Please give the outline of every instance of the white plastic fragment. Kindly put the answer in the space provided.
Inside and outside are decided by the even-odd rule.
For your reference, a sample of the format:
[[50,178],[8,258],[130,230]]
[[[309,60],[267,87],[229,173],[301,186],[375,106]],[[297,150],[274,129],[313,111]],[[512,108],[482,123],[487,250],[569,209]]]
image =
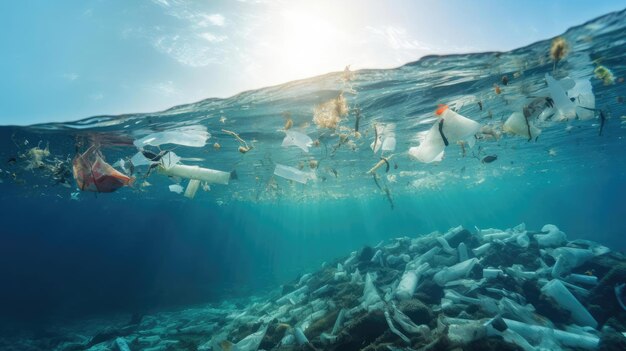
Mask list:
[[566,92],[566,90],[573,88],[575,84],[571,78],[567,78],[557,82],[550,74],[546,73],[545,78],[548,86],[548,90],[558,112],[557,120],[564,120],[573,119],[576,115],[576,105],[571,101]]
[[491,243],[486,243],[476,248],[472,249],[472,253],[473,252],[475,256],[481,256],[485,253],[487,252],[491,245]]
[[383,132],[382,151],[394,151],[396,146],[395,124],[391,123],[389,123],[385,125]]
[[552,276],[555,278],[559,278],[568,273],[573,269],[580,266],[589,260],[594,256],[591,250],[566,247],[562,247],[552,250],[551,255],[557,260],[552,270]]
[[541,129],[537,128],[532,121],[526,119],[521,112],[513,112],[505,122],[503,125],[503,131],[524,137],[524,138],[531,139],[535,138],[541,134]]
[[206,127],[201,125],[193,125],[191,126],[185,126],[151,134],[148,135],[140,139],[134,141],[134,145],[140,149],[147,145],[158,146],[165,144],[174,144],[192,147],[202,147],[206,145],[206,140],[210,138],[210,134],[208,132]]
[[575,334],[560,330],[553,329],[536,325],[532,325],[504,318],[503,319],[508,327],[532,343],[539,344],[546,335],[552,335],[560,343],[564,346],[593,350],[598,348],[599,343],[599,339],[598,337],[586,334]]
[[237,351],[256,351],[261,343],[261,342],[265,335],[268,326],[263,324],[258,331],[245,337],[245,338],[235,344]]
[[179,184],[171,184],[173,185],[169,185],[169,190],[172,192],[176,192],[174,193],[180,194],[184,191],[183,187]]
[[383,308],[384,304],[377,291],[373,283],[372,275],[368,272],[366,274],[362,300],[361,307],[369,312],[379,309]]
[[562,307],[570,312],[573,320],[578,324],[584,326],[590,326],[594,328],[597,328],[597,323],[593,317],[585,308],[557,278],[547,283],[541,290],[544,294],[550,297]]
[[281,146],[283,147],[296,146],[303,150],[303,151],[308,153],[310,148],[314,141],[306,134],[295,131],[289,130],[285,130],[286,135],[284,139]]
[[424,139],[421,141],[419,146],[410,148],[408,152],[409,156],[414,159],[421,162],[426,163],[438,162],[443,159],[445,146],[444,142],[439,133],[437,124],[434,124],[426,134]]
[[410,339],[407,337],[397,329],[396,329],[391,320],[389,312],[385,309],[384,313],[386,321],[391,331],[399,337],[405,342],[410,345]]
[[130,161],[135,167],[147,165],[151,165],[153,162],[144,156],[142,152],[137,152],[130,160]]
[[478,322],[472,322],[474,323],[460,324],[450,324],[448,327],[448,331],[447,335],[449,340],[454,344],[461,345],[465,345],[471,342],[482,338],[486,336],[487,330],[485,326]]
[[194,166],[177,164],[167,168],[160,166],[158,169],[159,172],[168,176],[200,180],[209,183],[214,183],[228,185],[230,178],[230,173],[206,168],[202,168],[198,166]]
[[461,262],[453,266],[444,268],[435,274],[433,278],[436,283],[440,286],[444,286],[446,282],[459,279],[466,276],[472,269],[477,262],[478,264],[478,259],[474,258]]
[[540,247],[554,247],[562,245],[565,242],[566,238],[565,234],[561,231],[555,225],[547,224],[542,227],[542,232],[548,232],[545,234],[535,234],[534,237],[537,241]]
[[290,299],[294,299],[301,300],[300,296],[304,296],[309,291],[309,287],[305,285],[306,286],[304,286],[289,293],[283,296],[277,300],[276,301],[277,304],[280,305],[290,302]]
[[504,274],[503,270],[491,268],[486,268],[484,269],[483,270],[483,278],[490,279],[496,278]]
[[344,308],[342,308],[339,313],[335,322],[332,330],[331,335],[337,335],[337,334],[343,325],[343,323],[346,311]]
[[418,326],[406,315],[399,310],[393,305],[393,318],[402,328],[404,330],[408,333],[415,334],[425,334],[429,332],[429,327],[422,325]]
[[567,281],[575,284],[577,283],[589,285],[597,285],[598,283],[598,278],[595,276],[584,275],[578,274],[570,274],[564,279]]
[[452,254],[456,252],[456,250],[450,246],[446,239],[442,236],[440,236],[435,239],[440,243],[445,253]]
[[574,87],[568,91],[568,98],[573,99],[576,106],[576,113],[577,117],[581,120],[588,120],[594,118],[595,114],[594,110],[595,108],[595,96],[593,93],[592,85],[589,79],[580,79],[575,81]]
[[383,266],[382,254],[383,254],[382,250],[378,249],[373,256],[370,261],[373,263],[377,263]]
[[407,269],[403,275],[400,281],[395,293],[396,297],[400,300],[405,300],[411,298],[415,292],[420,275],[427,271],[430,267],[429,263],[424,263],[414,270]]
[[188,184],[184,194],[184,196],[190,199],[193,199],[198,189],[200,184],[200,180],[195,179],[191,179]]
[[457,247],[459,262],[461,262],[465,261],[469,258],[467,246],[462,242]]
[[121,351],[131,351],[129,346],[125,339],[120,337],[117,337],[115,340],[115,345],[116,345],[118,350]]
[[316,176],[314,172],[305,172],[293,167],[282,165],[277,163],[274,171],[274,175],[290,180],[300,183],[305,184],[310,180],[315,180]]

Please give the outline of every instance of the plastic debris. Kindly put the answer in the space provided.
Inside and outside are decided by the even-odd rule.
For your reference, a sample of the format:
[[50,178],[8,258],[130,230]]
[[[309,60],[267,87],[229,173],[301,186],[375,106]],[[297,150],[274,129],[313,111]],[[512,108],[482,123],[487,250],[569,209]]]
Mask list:
[[384,312],[385,319],[392,333],[393,333],[402,339],[405,343],[410,344],[410,339],[402,333],[393,325],[389,312],[386,309]]
[[566,247],[560,247],[552,251],[551,255],[557,260],[552,270],[552,276],[555,278],[559,278],[570,272],[573,269],[585,263],[594,256],[593,252],[590,250]]
[[444,286],[447,282],[465,277],[473,268],[476,263],[478,263],[478,259],[474,258],[465,261],[457,264],[453,266],[444,268],[435,274],[434,281],[440,286]]
[[99,150],[96,146],[91,146],[88,150],[81,154],[76,155],[73,161],[73,174],[79,189],[83,191],[101,192],[106,193],[115,191],[124,186],[128,186],[134,184],[134,178],[125,175],[113,168],[112,166],[105,162]]
[[183,188],[180,184],[171,184],[173,185],[169,185],[169,189],[171,192],[175,192],[175,193],[179,194],[183,193],[184,189]]
[[216,170],[187,165],[175,164],[167,168],[161,165],[158,168],[159,173],[173,177],[178,177],[203,181],[209,183],[223,184],[226,185],[229,183],[231,173]]
[[141,149],[147,145],[156,146],[167,144],[174,144],[192,147],[201,147],[205,146],[206,142],[210,137],[206,127],[201,125],[192,125],[168,130],[147,135],[141,139],[135,140],[134,144],[136,147]]
[[548,90],[558,113],[554,120],[568,120],[576,118],[583,120],[587,120],[593,118],[595,114],[595,96],[592,90],[592,86],[589,80],[574,80],[568,77],[558,81],[548,74],[545,75],[548,86]]
[[453,111],[445,105],[440,105],[435,114],[440,118],[430,129],[423,140],[418,147],[411,147],[408,154],[413,158],[424,163],[429,163],[441,160],[443,156],[445,147],[451,143],[466,140],[471,147],[474,143],[474,136],[480,129],[480,124]]
[[115,344],[118,350],[121,351],[131,351],[131,350],[128,344],[124,338],[121,338],[119,337],[115,339]]
[[285,130],[286,135],[282,143],[282,147],[296,146],[303,150],[303,151],[309,153],[309,148],[313,145],[313,141],[308,135],[295,131]]
[[562,307],[570,311],[574,320],[579,324],[585,326],[597,327],[597,322],[578,300],[573,296],[569,290],[565,287],[561,281],[553,279],[540,290],[545,294],[550,297]]
[[317,178],[314,172],[305,172],[293,167],[282,165],[277,163],[274,172],[274,174],[280,177],[294,181],[299,183],[306,184],[309,180],[313,180],[317,179]]
[[506,132],[522,136],[530,140],[537,137],[541,134],[541,129],[537,128],[532,121],[527,120],[524,115],[520,112],[514,112],[505,122],[502,129]]
[[188,184],[184,194],[184,196],[190,199],[192,199],[195,197],[196,193],[199,188],[201,181],[196,179],[191,179]]
[[554,247],[562,245],[566,238],[564,233],[560,231],[557,227],[551,224],[543,225],[541,232],[547,234],[535,234],[534,237],[537,241],[540,247]]
[[536,325],[532,325],[504,318],[504,320],[509,329],[514,331],[526,339],[533,341],[537,344],[541,343],[542,339],[548,336],[552,337],[564,346],[594,350],[598,348],[600,339],[598,337],[586,334],[580,334],[570,333],[565,331],[553,329]]

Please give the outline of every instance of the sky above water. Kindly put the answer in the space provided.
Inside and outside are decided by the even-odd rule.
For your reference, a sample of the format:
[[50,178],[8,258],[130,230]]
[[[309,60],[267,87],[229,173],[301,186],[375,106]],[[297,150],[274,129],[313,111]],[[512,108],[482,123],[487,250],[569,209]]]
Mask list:
[[354,69],[395,67],[427,55],[487,51],[506,51],[557,35],[569,28],[610,12],[624,9],[624,2],[615,0],[499,1],[494,0],[392,1],[358,0],[340,1],[322,0],[308,1],[218,0],[63,0],[0,1],[0,125],[69,121],[96,115],[157,111],[210,97],[228,97],[239,92],[340,70],[349,65]]

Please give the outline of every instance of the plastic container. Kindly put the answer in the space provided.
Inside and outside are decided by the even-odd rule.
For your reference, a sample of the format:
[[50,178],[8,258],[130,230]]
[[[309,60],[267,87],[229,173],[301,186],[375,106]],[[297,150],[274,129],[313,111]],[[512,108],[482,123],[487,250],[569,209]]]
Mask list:
[[194,179],[211,183],[228,185],[230,178],[230,173],[211,169],[203,168],[198,166],[182,165],[178,164],[167,168],[160,166],[158,168],[159,173],[169,176],[179,177],[189,179]]
[[475,256],[481,256],[488,251],[491,246],[491,243],[486,243],[476,248],[472,249],[472,253],[473,252]]
[[597,349],[600,341],[598,337],[586,334],[576,334],[536,325],[532,325],[504,318],[505,323],[509,328],[528,340],[534,340],[539,342],[541,339],[551,335],[560,343],[565,346],[576,348],[580,348],[592,350]]
[[580,266],[595,256],[591,250],[582,249],[567,247],[559,247],[561,248],[554,249],[551,254],[556,260],[556,262],[552,270],[552,275],[554,278],[558,278],[568,273],[573,269]]
[[194,198],[199,187],[201,181],[196,179],[191,179],[188,184],[184,194],[184,196],[190,199]]
[[434,275],[433,280],[440,286],[444,286],[446,282],[459,279],[465,277],[472,269],[477,262],[478,264],[478,259],[473,258],[462,262],[461,262],[453,266],[444,268]]
[[504,273],[503,271],[499,269],[490,268],[486,268],[484,269],[483,270],[483,278],[487,279],[491,279],[496,278],[500,276]]
[[461,262],[465,261],[469,258],[467,246],[462,242],[457,247],[459,262]]
[[589,326],[596,328],[598,324],[593,317],[585,308],[559,280],[555,279],[547,283],[541,290],[544,294],[550,297],[555,301],[563,308],[571,312],[572,319],[578,324],[582,326]]

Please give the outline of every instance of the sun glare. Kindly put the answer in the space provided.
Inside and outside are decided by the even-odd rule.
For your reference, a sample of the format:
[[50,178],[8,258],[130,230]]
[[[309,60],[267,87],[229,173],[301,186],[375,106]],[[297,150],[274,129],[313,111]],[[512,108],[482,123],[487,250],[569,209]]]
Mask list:
[[278,17],[278,23],[273,25],[267,39],[273,67],[277,76],[285,79],[302,78],[319,74],[323,72],[340,70],[345,63],[338,64],[342,51],[344,37],[336,25],[332,22],[332,18],[322,17],[312,11],[308,12],[301,9],[296,10],[283,10]]

